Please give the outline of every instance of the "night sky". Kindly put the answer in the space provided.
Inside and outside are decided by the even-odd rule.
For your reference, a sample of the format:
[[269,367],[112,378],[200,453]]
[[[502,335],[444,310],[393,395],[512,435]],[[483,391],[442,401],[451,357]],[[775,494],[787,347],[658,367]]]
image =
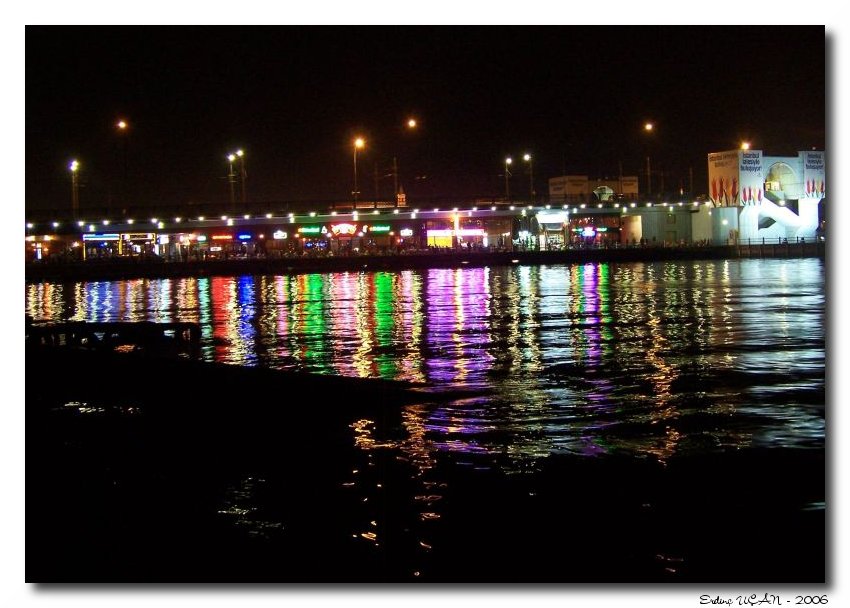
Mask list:
[[[518,195],[528,191],[528,178],[520,158],[525,151],[533,154],[537,192],[547,192],[547,179],[564,173],[616,178],[620,161],[625,175],[642,173],[648,151],[656,168],[665,172],[668,191],[686,181],[693,166],[696,195],[706,191],[706,154],[737,147],[744,138],[769,155],[795,155],[797,150],[826,147],[825,34],[823,27],[565,27],[497,26],[485,27],[27,27],[25,34],[26,209],[65,210],[70,206],[69,160],[81,161],[81,206],[119,206],[124,179],[133,206],[228,202],[226,154],[240,147],[246,151],[250,202],[348,200],[352,186],[352,139],[362,134],[368,146],[357,156],[362,197],[373,196],[376,162],[384,197],[393,189],[388,167],[398,157],[401,181],[412,202],[433,197],[492,197],[504,194],[504,157],[515,157],[513,189]],[[114,125],[121,117],[130,123],[124,164],[124,144]],[[403,124],[411,116],[420,121],[417,131],[406,131]],[[646,119],[657,124],[651,139],[641,130]]]

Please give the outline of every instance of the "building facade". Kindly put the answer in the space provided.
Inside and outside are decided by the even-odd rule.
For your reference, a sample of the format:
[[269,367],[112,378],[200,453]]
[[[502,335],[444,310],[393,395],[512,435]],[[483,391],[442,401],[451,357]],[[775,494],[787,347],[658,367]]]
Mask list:
[[825,151],[800,151],[796,157],[779,157],[765,156],[761,150],[732,150],[708,154],[709,197],[717,211],[713,225],[713,238],[718,241],[757,241],[816,238],[822,234],[823,224],[820,218],[825,195]]
[[618,199],[634,200],[638,198],[638,176],[622,176],[617,179],[600,179],[592,180],[586,175],[567,175],[549,178],[549,195],[551,203],[567,202],[575,200],[588,200],[592,198],[601,202]]

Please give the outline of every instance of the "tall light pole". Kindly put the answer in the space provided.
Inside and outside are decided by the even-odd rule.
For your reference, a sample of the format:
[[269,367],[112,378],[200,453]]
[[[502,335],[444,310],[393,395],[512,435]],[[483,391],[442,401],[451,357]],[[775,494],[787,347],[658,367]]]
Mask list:
[[524,160],[529,163],[530,187],[530,198],[533,203],[535,199],[534,181],[533,172],[533,159],[530,154],[526,153],[523,157]]
[[127,197],[128,157],[128,131],[129,125],[125,120],[121,119],[115,124],[122,141],[122,172],[121,195],[121,202],[123,205],[127,205]]
[[78,217],[79,203],[79,182],[78,180],[79,162],[73,159],[69,166],[69,170],[71,171],[72,183],[72,215],[75,220]]
[[[396,207],[398,204],[399,185],[398,166],[397,157],[394,155],[393,160],[394,194],[396,197]],[[409,118],[406,123],[407,129],[411,131],[416,129],[418,124],[416,118]]]
[[[651,162],[649,152],[649,145],[647,144],[646,166],[647,182],[647,194],[650,195],[652,194],[651,180]],[[644,125],[644,129],[648,134],[653,132],[654,126],[652,122],[648,122]]]
[[505,160],[505,194],[506,200],[510,200],[510,195],[509,178],[511,174],[508,167],[512,164],[512,158],[508,156]]
[[236,159],[236,155],[231,153],[227,157],[229,164],[228,182],[229,182],[230,197],[231,209],[235,204],[235,176],[233,167],[233,163]]
[[246,204],[246,181],[247,175],[245,167],[245,155],[243,149],[236,150],[236,155],[240,160],[240,171],[241,193],[241,202],[243,206]]
[[355,210],[357,205],[358,195],[358,184],[357,161],[358,150],[364,148],[366,142],[361,138],[359,137],[354,140],[353,149],[354,182],[353,197]]

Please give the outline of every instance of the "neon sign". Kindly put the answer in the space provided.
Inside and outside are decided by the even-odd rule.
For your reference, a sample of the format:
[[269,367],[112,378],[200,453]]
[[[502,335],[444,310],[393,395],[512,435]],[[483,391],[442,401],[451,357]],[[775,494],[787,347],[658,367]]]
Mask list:
[[345,236],[352,235],[356,233],[357,229],[356,225],[347,223],[340,224],[336,224],[331,226],[331,232],[336,235],[341,235]]
[[427,237],[450,237],[454,235],[454,230],[448,229],[431,229],[427,230]]
[[461,229],[457,230],[445,229],[430,229],[426,232],[428,237],[449,237],[457,235],[460,236],[486,236],[486,230],[477,228],[475,229]]
[[286,239],[288,237],[287,233],[281,230],[278,230],[273,233],[273,239],[278,240]]
[[413,230],[408,228],[404,228],[400,230],[400,236],[405,237],[409,237],[413,235]]
[[214,240],[232,240],[233,236],[231,235],[213,235],[211,238]]
[[116,233],[111,233],[101,234],[98,233],[94,234],[83,234],[83,241],[115,241],[119,240],[119,235]]
[[300,228],[299,227],[298,231],[303,234],[320,234],[322,231],[322,227],[318,226],[304,226]]
[[251,234],[239,234],[238,237],[239,240],[249,240],[252,238]]

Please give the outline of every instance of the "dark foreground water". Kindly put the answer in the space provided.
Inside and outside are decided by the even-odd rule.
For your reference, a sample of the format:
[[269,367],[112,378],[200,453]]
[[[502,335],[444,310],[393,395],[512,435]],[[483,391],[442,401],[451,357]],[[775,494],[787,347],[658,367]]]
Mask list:
[[[589,582],[602,581],[814,582],[825,580],[824,266],[818,258],[504,267],[391,272],[229,277],[27,285],[26,311],[37,320],[138,321],[195,321],[203,327],[202,357],[210,361],[351,376],[400,379],[483,392],[451,402],[378,403],[371,418],[346,414],[347,394],[303,394],[291,386],[246,387],[208,416],[180,416],[181,407],[193,401],[192,386],[164,386],[143,370],[120,392],[85,401],[73,400],[73,385],[60,400],[38,390],[52,379],[27,360],[27,579],[37,581],[512,581]],[[275,411],[274,416],[244,416],[246,404]],[[98,383],[97,369],[79,383]]]

